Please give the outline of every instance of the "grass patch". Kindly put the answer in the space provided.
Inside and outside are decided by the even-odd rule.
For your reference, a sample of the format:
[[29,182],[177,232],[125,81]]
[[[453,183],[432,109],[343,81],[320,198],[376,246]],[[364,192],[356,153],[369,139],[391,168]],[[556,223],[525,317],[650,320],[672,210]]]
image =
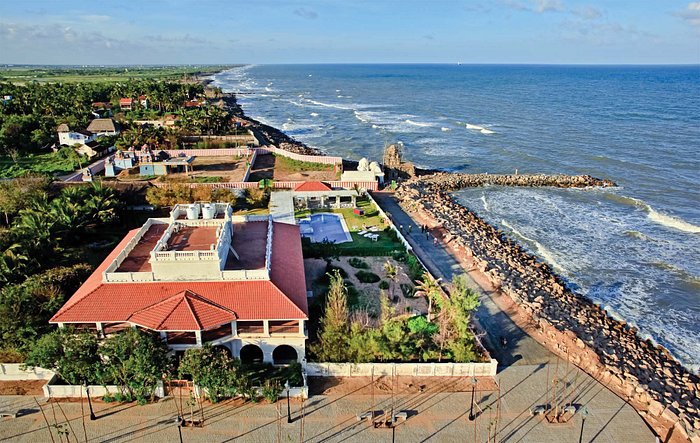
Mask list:
[[[18,157],[16,162],[6,156],[0,157],[0,178],[14,178],[29,173],[35,173],[53,175],[57,175],[67,174],[75,171],[80,168],[82,161],[82,166],[86,166],[88,162],[87,158],[83,157],[78,162],[77,155],[66,156],[60,152],[30,155]],[[67,150],[72,148],[63,148]]]
[[308,162],[296,160],[277,154],[273,154],[275,157],[275,167],[288,172],[322,171],[333,171],[336,167],[331,164]]

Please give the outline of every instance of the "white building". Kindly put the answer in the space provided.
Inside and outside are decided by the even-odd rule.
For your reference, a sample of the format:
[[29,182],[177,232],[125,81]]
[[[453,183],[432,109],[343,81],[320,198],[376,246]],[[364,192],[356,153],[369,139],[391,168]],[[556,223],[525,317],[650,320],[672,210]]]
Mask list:
[[168,218],[151,218],[140,229],[131,231],[50,321],[60,326],[69,325],[95,330],[105,335],[130,327],[158,331],[172,350],[179,352],[208,343],[225,348],[235,357],[247,362],[259,361],[280,364],[304,360],[308,309],[300,235],[298,226],[274,222],[266,217],[232,217],[230,205],[222,203],[199,205],[176,205]]

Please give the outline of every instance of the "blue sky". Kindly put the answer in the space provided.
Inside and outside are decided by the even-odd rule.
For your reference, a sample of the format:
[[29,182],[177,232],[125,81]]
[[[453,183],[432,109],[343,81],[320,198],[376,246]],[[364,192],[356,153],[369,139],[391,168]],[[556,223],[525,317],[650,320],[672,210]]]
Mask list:
[[470,1],[410,0],[328,0],[304,1],[124,0],[120,1],[44,0],[5,0],[0,3],[0,63],[63,64],[340,63],[568,63],[700,63],[700,1],[652,0],[513,0]]

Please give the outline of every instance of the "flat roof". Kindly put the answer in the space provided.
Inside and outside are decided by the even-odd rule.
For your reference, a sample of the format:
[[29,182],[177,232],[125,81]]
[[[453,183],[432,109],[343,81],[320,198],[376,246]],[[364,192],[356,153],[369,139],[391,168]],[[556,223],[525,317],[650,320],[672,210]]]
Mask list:
[[233,223],[233,237],[232,246],[239,256],[239,260],[230,252],[225,265],[225,270],[252,270],[265,268],[265,261],[267,242],[268,221],[255,222]]
[[152,272],[151,265],[149,261],[150,257],[150,253],[169,225],[165,223],[153,223],[139,240],[137,244],[123,261],[115,272]]
[[207,251],[212,250],[212,245],[216,245],[217,239],[216,232],[218,228],[214,226],[181,226],[177,232],[172,234],[167,243],[169,250],[182,251]]

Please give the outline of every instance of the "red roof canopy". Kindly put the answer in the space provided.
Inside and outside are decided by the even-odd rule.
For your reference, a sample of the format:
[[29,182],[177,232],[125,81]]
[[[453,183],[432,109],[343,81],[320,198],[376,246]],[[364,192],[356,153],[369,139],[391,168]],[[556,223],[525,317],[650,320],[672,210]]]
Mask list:
[[326,184],[322,182],[318,181],[306,181],[301,183],[294,188],[294,191],[301,192],[318,192],[329,191],[333,189]]

